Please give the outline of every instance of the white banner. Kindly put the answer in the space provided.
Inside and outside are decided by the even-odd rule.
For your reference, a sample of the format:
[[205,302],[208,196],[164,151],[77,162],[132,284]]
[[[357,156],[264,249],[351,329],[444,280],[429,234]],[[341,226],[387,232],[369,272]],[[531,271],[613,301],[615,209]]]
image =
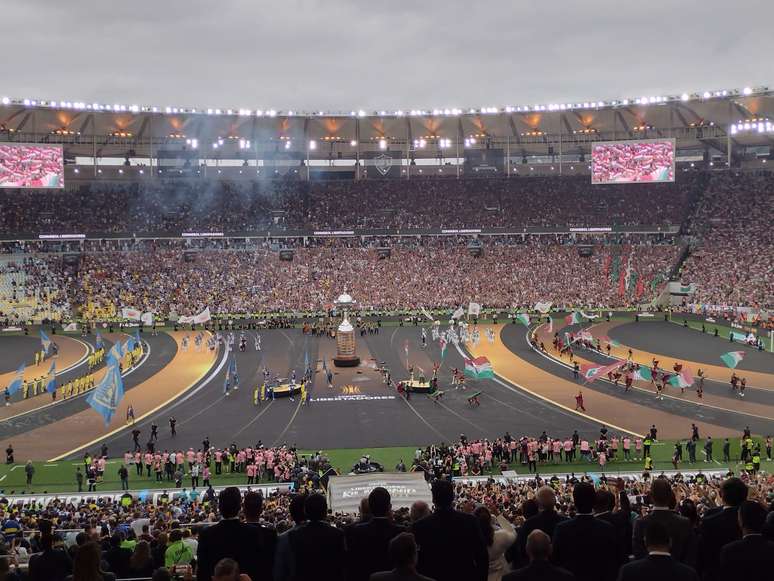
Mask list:
[[190,316],[180,316],[178,319],[178,323],[183,324],[199,324],[204,323],[211,320],[211,317],[209,307],[206,307],[203,311],[196,315]]
[[64,327],[64,331],[67,332],[73,332],[78,330],[78,326],[76,322],[71,322]]
[[121,310],[121,317],[125,319],[139,321],[142,315],[141,311],[132,307],[123,307]]
[[458,319],[464,315],[464,311],[463,307],[459,307],[459,308],[455,310],[451,317],[453,319]]
[[153,313],[149,312],[147,312],[142,314],[141,321],[144,325],[148,326],[152,326],[154,321]]
[[210,310],[207,306],[202,312],[198,314],[193,317],[193,323],[200,324],[205,323],[211,320]]
[[552,305],[552,302],[539,302],[535,304],[535,310],[543,314],[545,314],[549,312]]
[[361,499],[368,496],[375,487],[384,487],[390,492],[392,508],[410,507],[417,499],[432,504],[431,492],[422,472],[412,473],[381,473],[345,476],[332,476],[329,481],[329,505],[331,510],[352,513],[357,513]]
[[468,308],[468,316],[476,316],[480,315],[481,308],[480,304],[474,302],[470,302]]

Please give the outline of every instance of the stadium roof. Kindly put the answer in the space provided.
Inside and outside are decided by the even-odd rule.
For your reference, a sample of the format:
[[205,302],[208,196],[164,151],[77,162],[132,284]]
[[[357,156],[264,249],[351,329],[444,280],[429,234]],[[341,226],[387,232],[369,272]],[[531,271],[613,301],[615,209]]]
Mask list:
[[351,156],[353,151],[388,149],[410,152],[418,157],[432,157],[441,149],[461,151],[465,148],[503,147],[518,155],[536,155],[589,152],[591,142],[644,138],[676,138],[681,149],[711,149],[725,154],[728,147],[774,146],[774,92],[765,87],[665,96],[647,96],[618,100],[476,108],[396,111],[302,112],[266,109],[186,108],[4,98],[0,101],[0,141],[63,143],[69,156],[151,156],[161,150],[197,149],[202,157],[227,156],[236,152],[240,158],[266,151],[286,150],[321,159],[335,151]]

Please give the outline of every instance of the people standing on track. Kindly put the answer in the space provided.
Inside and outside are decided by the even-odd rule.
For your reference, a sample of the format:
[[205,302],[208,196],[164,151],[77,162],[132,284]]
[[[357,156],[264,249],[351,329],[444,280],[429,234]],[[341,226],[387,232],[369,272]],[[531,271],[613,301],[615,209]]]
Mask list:
[[152,422],[150,427],[151,431],[150,437],[150,441],[154,442],[158,440],[158,425],[154,422]]
[[126,411],[126,423],[129,424],[134,424],[135,422],[135,414],[133,406],[130,403]]
[[169,422],[171,437],[175,437],[177,434],[176,429],[176,425],[177,421],[173,416],[169,418]]

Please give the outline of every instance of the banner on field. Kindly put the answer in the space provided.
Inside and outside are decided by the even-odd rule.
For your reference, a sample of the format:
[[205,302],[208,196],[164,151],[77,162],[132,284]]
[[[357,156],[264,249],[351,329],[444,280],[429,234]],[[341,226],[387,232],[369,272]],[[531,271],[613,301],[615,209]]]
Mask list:
[[479,316],[481,311],[481,305],[477,303],[473,302],[470,302],[468,308],[468,316]]
[[141,318],[141,322],[146,326],[152,326],[154,322],[153,312],[147,312],[142,314]]
[[354,513],[358,511],[361,499],[367,497],[374,488],[379,487],[385,488],[389,491],[393,508],[410,508],[413,503],[421,500],[430,504],[432,501],[430,488],[424,477],[424,473],[415,472],[411,473],[380,473],[330,477],[328,489],[330,509],[335,512],[345,512]]
[[209,307],[206,307],[203,311],[196,315],[190,316],[179,316],[178,322],[182,324],[202,324],[207,322],[211,320],[211,316]]
[[547,314],[549,312],[552,305],[552,302],[539,302],[535,304],[535,310],[543,314]]

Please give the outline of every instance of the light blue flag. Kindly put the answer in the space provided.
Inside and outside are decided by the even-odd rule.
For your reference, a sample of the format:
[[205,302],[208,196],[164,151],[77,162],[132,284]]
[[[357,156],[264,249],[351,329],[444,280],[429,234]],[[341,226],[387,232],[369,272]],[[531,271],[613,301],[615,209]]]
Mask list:
[[97,351],[98,350],[104,348],[104,342],[100,332],[96,332],[96,338],[95,342]]
[[55,362],[53,360],[46,379],[46,391],[51,394],[55,392],[57,388],[56,377],[56,373]]
[[102,416],[106,426],[109,424],[119,405],[124,395],[124,388],[119,368],[117,363],[111,363],[103,379],[87,398],[87,403]]
[[129,353],[133,351],[135,347],[135,341],[134,337],[130,336],[127,340],[125,344],[125,353]]
[[46,333],[40,328],[40,338],[42,347],[46,355],[48,356],[51,345],[51,341]]
[[135,331],[134,337],[135,341],[135,346],[137,347],[141,347],[142,345],[141,337],[140,336],[139,329],[138,327]]
[[120,341],[117,341],[109,351],[106,359],[108,364],[114,363],[118,364],[118,363],[123,357],[126,353],[123,346]]
[[8,392],[12,395],[17,392],[21,389],[24,382],[24,374],[26,366],[23,362],[15,373],[14,377],[8,386]]

